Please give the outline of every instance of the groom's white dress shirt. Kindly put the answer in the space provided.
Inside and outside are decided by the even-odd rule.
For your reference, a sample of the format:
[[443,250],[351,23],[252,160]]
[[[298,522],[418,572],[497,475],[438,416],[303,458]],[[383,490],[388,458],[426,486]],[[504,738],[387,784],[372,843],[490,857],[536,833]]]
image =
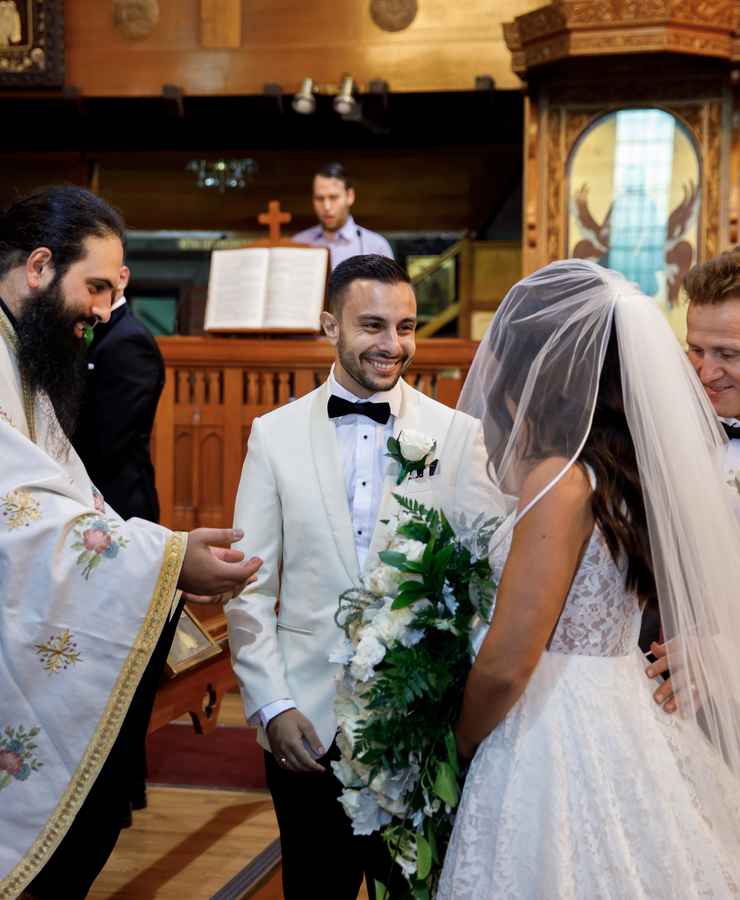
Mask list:
[[[379,392],[366,399],[370,402],[379,403],[386,402],[390,405],[391,417],[385,426],[363,415],[348,415],[332,419],[336,430],[346,489],[353,525],[355,545],[360,569],[364,568],[383,495],[385,472],[388,461],[386,446],[388,439],[392,437],[396,418],[399,413],[401,401],[401,388],[398,382],[391,391]],[[352,402],[362,402],[365,398],[358,397],[338,383],[334,377],[333,368],[329,378],[329,393]]]
[[[390,405],[391,415],[387,424],[383,425],[363,415],[346,415],[332,420],[336,430],[348,502],[352,520],[354,540],[359,569],[364,569],[384,490],[385,471],[387,466],[386,446],[388,439],[393,436],[395,420],[399,413],[401,401],[401,387],[399,382],[390,391],[378,392],[367,398],[358,397],[336,381],[333,365],[328,380],[329,394],[353,402],[386,402]],[[265,728],[275,716],[296,706],[291,698],[283,698],[261,708],[250,721]]]

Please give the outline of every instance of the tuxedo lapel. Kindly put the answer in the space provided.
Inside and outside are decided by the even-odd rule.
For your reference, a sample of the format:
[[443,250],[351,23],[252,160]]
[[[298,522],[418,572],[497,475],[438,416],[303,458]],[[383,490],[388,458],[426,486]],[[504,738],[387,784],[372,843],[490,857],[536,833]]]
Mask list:
[[[397,493],[405,493],[402,485],[397,485],[396,481],[399,469],[397,463],[388,458],[382,498],[364,570],[374,566],[377,560],[377,554],[388,539],[388,527],[385,523],[396,511],[398,507],[393,495]],[[402,380],[402,399],[400,412],[394,424],[393,435],[396,439],[403,429],[412,429],[421,430],[420,423],[419,396]]]
[[336,430],[327,413],[327,406],[329,394],[328,383],[324,383],[314,397],[310,415],[310,438],[314,465],[326,513],[340,558],[352,583],[357,584],[359,580],[359,570],[353,536],[352,524],[343,475],[343,469],[336,434]]

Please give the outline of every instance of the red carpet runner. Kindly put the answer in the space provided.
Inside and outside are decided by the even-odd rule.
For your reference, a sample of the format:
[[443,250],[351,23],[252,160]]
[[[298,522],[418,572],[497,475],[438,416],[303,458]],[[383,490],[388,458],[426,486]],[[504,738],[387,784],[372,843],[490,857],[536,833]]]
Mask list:
[[169,785],[253,790],[266,788],[264,769],[263,752],[257,743],[255,728],[219,726],[211,734],[204,736],[197,735],[191,725],[171,723],[148,736],[147,745],[148,782]]

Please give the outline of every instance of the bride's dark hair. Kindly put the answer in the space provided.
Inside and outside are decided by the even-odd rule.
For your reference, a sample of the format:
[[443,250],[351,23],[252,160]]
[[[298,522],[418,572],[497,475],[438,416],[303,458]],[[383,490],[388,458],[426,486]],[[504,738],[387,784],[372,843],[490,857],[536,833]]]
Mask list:
[[[613,321],[599,381],[592,427],[576,462],[592,467],[596,481],[592,507],[596,525],[600,528],[612,556],[619,565],[626,561],[626,587],[648,602],[655,602],[656,590],[645,509],[635,451],[624,411],[619,353],[615,327]],[[526,389],[530,368],[551,335],[552,324],[546,317],[541,320],[531,313],[543,307],[542,294],[547,289],[549,302],[553,302],[551,288],[528,285],[519,305],[518,314],[503,337],[505,353],[515,346],[518,365],[510,369],[506,379],[497,380],[486,399],[487,413],[483,421],[486,444],[491,452],[490,469],[495,469],[495,456],[511,434],[513,422],[511,409],[519,404]],[[562,361],[555,352],[545,356],[537,383],[537,391],[527,397],[527,424],[521,435],[525,443],[521,450],[521,461],[531,464],[551,456],[568,456],[577,451],[577,446],[563,447],[562,435],[572,434],[577,441],[583,417],[582,401],[563,393],[562,378],[547,378],[548,365],[557,373]],[[576,290],[570,288],[572,297],[591,288],[598,277],[588,272]]]
[[597,524],[615,561],[627,560],[626,586],[648,602],[657,602],[656,589],[645,508],[635,449],[625,416],[618,345],[615,327],[612,323],[598,389],[592,426],[578,461],[591,467],[595,475],[596,485],[592,498],[592,510]]

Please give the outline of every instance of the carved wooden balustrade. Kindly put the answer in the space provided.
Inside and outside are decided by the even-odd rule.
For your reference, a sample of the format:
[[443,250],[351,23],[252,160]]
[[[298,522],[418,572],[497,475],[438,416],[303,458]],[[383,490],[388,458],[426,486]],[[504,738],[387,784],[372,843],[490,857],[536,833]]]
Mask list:
[[[162,523],[179,531],[201,526],[226,527],[232,523],[234,502],[252,421],[257,417],[314,389],[327,377],[334,355],[333,347],[325,340],[291,340],[200,338],[175,337],[158,339],[166,365],[166,380],[155,423],[153,448]],[[426,394],[454,407],[476,347],[474,342],[452,339],[419,340],[414,364],[405,379]]]

